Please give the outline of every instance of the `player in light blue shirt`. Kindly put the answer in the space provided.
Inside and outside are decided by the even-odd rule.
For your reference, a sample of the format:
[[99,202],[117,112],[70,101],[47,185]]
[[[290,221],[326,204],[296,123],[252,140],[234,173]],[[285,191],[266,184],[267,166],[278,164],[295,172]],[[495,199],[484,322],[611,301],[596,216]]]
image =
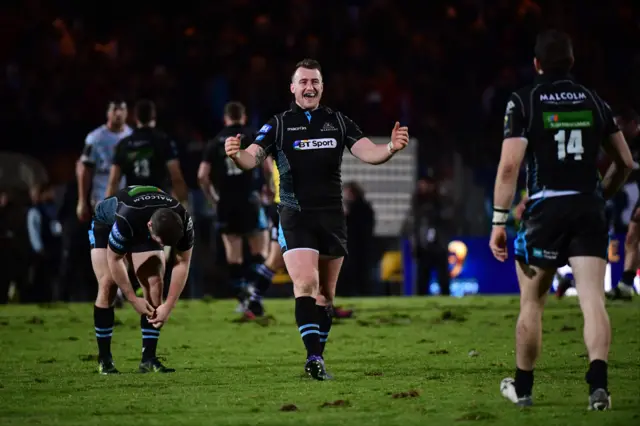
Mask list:
[[[130,135],[133,130],[126,124],[127,112],[127,104],[123,101],[113,101],[108,104],[107,115],[107,123],[94,130],[87,135],[84,149],[77,168],[78,190],[78,197],[77,214],[80,221],[85,222],[91,218],[92,207],[103,200],[108,184],[109,174],[117,143],[123,138]],[[122,188],[123,181],[120,185]]]

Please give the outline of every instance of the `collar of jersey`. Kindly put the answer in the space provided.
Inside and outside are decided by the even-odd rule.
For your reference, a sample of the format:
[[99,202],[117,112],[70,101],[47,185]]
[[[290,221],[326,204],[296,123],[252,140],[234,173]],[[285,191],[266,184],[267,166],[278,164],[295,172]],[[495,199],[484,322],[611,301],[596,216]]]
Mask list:
[[538,74],[536,77],[536,82],[541,83],[547,82],[551,82],[565,80],[573,80],[572,74],[567,73],[549,72],[551,73]]
[[293,101],[290,106],[291,111],[296,112],[307,112],[307,111],[311,112],[325,110],[326,108],[325,106],[321,104],[314,110],[306,109],[302,108],[294,101]]

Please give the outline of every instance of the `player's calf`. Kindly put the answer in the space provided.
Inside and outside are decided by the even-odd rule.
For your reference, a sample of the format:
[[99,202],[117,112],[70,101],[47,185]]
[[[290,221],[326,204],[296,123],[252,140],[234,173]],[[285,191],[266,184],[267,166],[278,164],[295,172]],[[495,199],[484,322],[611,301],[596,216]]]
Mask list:
[[110,276],[102,275],[98,282],[99,286],[94,308],[93,319],[94,317],[94,328],[98,350],[98,372],[101,374],[118,374],[112,359],[111,348],[111,342],[115,324],[114,301],[117,290],[116,284],[111,280]]

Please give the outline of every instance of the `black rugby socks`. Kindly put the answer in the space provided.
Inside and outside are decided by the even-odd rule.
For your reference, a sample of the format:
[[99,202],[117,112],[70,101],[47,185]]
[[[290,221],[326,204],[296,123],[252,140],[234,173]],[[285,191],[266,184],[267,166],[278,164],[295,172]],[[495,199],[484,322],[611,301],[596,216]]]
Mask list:
[[94,326],[100,360],[106,360],[111,359],[111,341],[115,320],[114,307],[105,308],[101,308],[94,305]]
[[317,312],[317,316],[319,327],[319,336],[321,351],[321,355],[323,354],[332,324],[333,316],[333,310],[332,306],[324,306],[316,305]]
[[246,284],[244,279],[243,268],[242,264],[229,264],[228,266],[229,280],[233,290],[238,300],[242,302],[244,299],[244,292]]
[[534,377],[533,370],[529,371],[523,370],[516,368],[515,381],[516,394],[520,398],[532,395],[532,390],[534,381]]
[[591,395],[596,389],[603,389],[608,392],[608,365],[606,361],[602,360],[593,360],[590,364],[589,369],[587,373],[585,378],[589,386],[589,391]]
[[295,298],[295,316],[299,331],[307,351],[307,357],[314,356],[320,356],[322,351],[320,341],[320,334],[319,325],[317,319],[317,310],[314,297],[307,296]]
[[623,271],[622,276],[620,281],[628,286],[633,286],[636,275],[636,271],[634,270],[627,270]]
[[255,283],[255,287],[260,295],[264,295],[270,286],[275,272],[263,264],[265,260],[263,256],[258,254],[259,255],[253,255],[251,259],[251,263],[248,275],[251,281]]
[[157,348],[158,340],[160,336],[160,329],[156,329],[149,323],[146,315],[142,315],[140,323],[141,327],[142,337],[142,361],[144,362],[156,358],[156,352]]

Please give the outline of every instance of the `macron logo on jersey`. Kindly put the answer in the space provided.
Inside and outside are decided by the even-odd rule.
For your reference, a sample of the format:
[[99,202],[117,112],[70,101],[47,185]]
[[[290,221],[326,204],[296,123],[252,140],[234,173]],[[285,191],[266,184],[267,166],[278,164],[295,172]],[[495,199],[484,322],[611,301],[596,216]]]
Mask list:
[[337,143],[336,139],[332,138],[325,138],[321,139],[299,140],[294,141],[293,148],[296,150],[311,150],[320,149],[335,148],[337,147]]
[[259,131],[259,133],[268,133],[272,127],[271,125],[266,124],[262,126],[262,127]]

